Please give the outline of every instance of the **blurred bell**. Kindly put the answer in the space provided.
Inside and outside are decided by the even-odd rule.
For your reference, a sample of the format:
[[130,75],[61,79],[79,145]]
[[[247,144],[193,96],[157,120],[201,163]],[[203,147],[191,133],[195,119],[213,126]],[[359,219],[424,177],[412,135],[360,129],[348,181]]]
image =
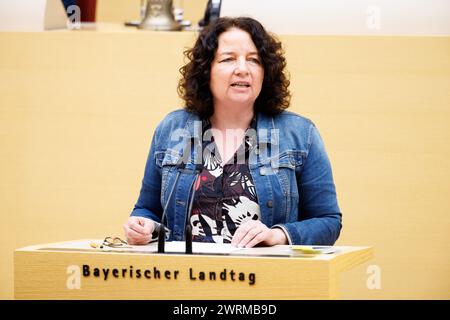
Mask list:
[[138,28],[142,29],[158,31],[174,31],[181,30],[181,25],[175,20],[173,12],[173,0],[148,0],[147,3],[145,17],[140,24]]

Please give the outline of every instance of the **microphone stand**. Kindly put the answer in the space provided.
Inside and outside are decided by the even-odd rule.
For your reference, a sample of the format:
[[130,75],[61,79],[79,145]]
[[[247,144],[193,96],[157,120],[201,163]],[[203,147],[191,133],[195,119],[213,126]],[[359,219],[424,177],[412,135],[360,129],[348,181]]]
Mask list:
[[158,253],[165,253],[165,238],[166,234],[164,222],[166,215],[167,208],[172,198],[173,194],[178,182],[181,172],[185,169],[186,165],[185,156],[191,148],[191,144],[187,143],[183,151],[183,153],[177,165],[177,169],[178,171],[175,180],[168,197],[165,205],[163,211],[161,219],[161,223],[159,226],[157,231],[158,235]]
[[192,227],[190,223],[190,219],[193,207],[193,202],[195,197],[196,189],[196,185],[199,178],[199,175],[201,171],[203,166],[198,164],[195,170],[195,176],[193,184],[192,196],[191,196],[186,216],[185,225],[185,253],[188,254],[192,254]]
[[167,207],[171,200],[174,191],[176,186],[177,186],[178,181],[181,172],[179,168],[176,176],[175,181],[170,192],[166,203],[163,212],[161,219],[161,223],[158,227],[157,234],[158,232],[158,253],[164,253],[165,251],[165,238],[166,234],[164,221],[166,216]]
[[[166,235],[164,221],[166,217],[166,213],[168,205],[170,202],[179,179],[181,172],[185,172],[186,162],[182,162],[177,165],[178,171],[174,183],[170,192],[162,214],[161,221],[157,231],[158,235],[158,253],[165,253],[165,237]],[[189,203],[188,210],[186,217],[185,226],[186,248],[186,253],[192,254],[192,227],[188,221],[192,211],[193,202],[195,195],[196,190],[195,185],[198,179],[203,167],[203,161],[202,164],[197,164],[194,170],[195,175],[194,182],[194,186],[192,196]],[[189,147],[190,149],[190,144],[188,143],[183,151],[183,155],[186,155]],[[189,189],[189,194],[191,191]]]

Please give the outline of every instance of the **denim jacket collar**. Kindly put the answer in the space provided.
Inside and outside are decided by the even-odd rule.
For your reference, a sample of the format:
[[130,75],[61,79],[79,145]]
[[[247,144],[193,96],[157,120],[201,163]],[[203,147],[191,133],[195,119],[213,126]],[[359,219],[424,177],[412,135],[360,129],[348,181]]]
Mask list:
[[[256,116],[256,127],[258,151],[252,156],[256,158],[251,158],[250,165],[252,167],[261,163],[266,163],[270,161],[269,159],[268,152],[261,152],[266,148],[271,148],[271,145],[279,145],[279,137],[278,130],[276,130],[273,117],[260,112]],[[202,122],[199,116],[193,113],[188,113],[188,117],[185,126],[184,131],[189,135],[184,137],[200,143],[196,143],[190,158],[186,167],[188,169],[193,169],[194,165],[193,160],[198,158],[200,162],[202,135]]]

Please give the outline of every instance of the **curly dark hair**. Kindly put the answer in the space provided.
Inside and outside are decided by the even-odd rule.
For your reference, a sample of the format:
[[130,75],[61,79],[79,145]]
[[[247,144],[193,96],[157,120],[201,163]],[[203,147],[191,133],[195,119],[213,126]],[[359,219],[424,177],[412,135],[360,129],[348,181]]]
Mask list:
[[223,17],[215,20],[208,26],[202,30],[197,39],[193,48],[188,49],[183,53],[189,62],[179,69],[182,76],[178,84],[178,93],[185,103],[185,110],[198,114],[202,118],[208,118],[214,113],[213,98],[209,85],[211,65],[214,59],[218,46],[218,39],[220,34],[232,28],[237,28],[249,33],[258,51],[264,71],[264,78],[261,91],[254,104],[254,112],[261,112],[271,115],[276,115],[289,107],[291,95],[288,89],[290,82],[285,68],[286,62],[281,42],[273,35],[269,34],[257,20],[247,17],[239,17],[235,18]]

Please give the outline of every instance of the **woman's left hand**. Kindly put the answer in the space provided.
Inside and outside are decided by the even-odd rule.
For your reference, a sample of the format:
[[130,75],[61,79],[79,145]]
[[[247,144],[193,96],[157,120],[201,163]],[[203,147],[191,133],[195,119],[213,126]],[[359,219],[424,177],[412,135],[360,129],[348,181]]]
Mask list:
[[261,243],[262,244],[267,246],[271,246],[279,244],[287,244],[288,242],[285,233],[279,228],[275,228],[271,229],[258,220],[250,220],[240,225],[233,236],[231,244],[237,247],[244,247],[249,248]]

